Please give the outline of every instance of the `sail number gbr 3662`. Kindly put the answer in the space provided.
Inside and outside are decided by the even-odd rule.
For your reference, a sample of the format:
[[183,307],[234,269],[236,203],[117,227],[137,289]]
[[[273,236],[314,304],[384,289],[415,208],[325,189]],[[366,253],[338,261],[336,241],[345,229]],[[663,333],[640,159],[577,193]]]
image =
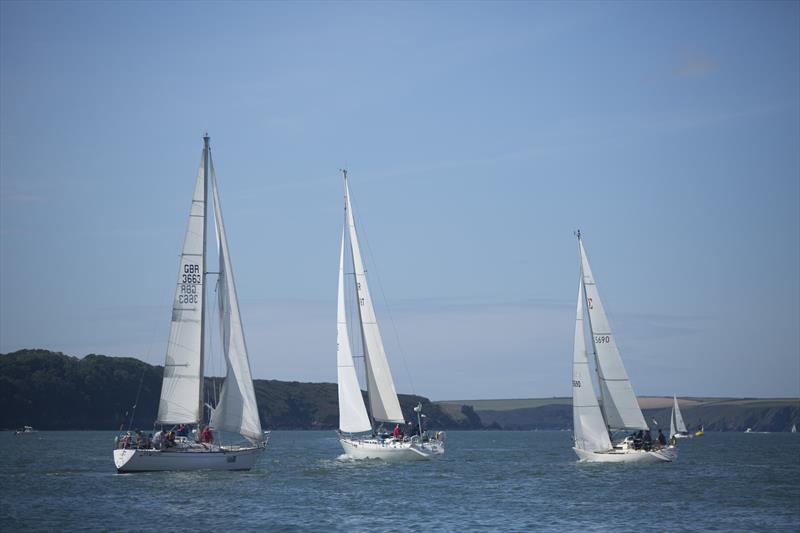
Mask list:
[[178,294],[178,304],[194,304],[198,303],[199,293],[198,287],[202,285],[202,275],[198,264],[183,264],[183,269],[180,280],[180,288]]

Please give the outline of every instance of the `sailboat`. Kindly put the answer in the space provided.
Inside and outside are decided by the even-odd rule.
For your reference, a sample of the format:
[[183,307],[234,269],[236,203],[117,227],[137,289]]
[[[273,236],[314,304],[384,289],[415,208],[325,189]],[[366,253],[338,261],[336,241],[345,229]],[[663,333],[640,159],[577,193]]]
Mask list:
[[[430,438],[422,428],[422,407],[420,403],[414,408],[418,431],[411,431],[406,435],[384,433],[381,426],[376,428],[375,424],[388,424],[405,425],[405,419],[401,409],[383,344],[365,273],[350,200],[347,172],[343,170],[344,183],[345,217],[340,249],[337,306],[337,375],[340,424],[338,434],[340,443],[347,456],[358,459],[372,458],[393,461],[428,460],[440,457],[444,452],[443,433],[438,432]],[[350,244],[347,264],[353,266],[355,289],[358,303],[357,328],[360,332],[365,368],[369,414],[364,402],[356,371],[348,330],[348,320],[345,303],[345,244],[348,239]]]
[[[262,432],[257,407],[231,263],[209,143],[210,139],[206,133],[201,162],[197,177],[179,266],[156,425],[159,429],[152,440],[140,432],[136,435],[128,433],[119,437],[113,455],[118,472],[164,471],[169,470],[249,470],[266,447],[269,434]],[[206,281],[209,274],[206,264],[207,248],[207,202],[209,185],[211,189],[219,260],[217,287],[219,324],[227,371],[217,404],[212,408],[208,425],[204,427],[204,361],[206,353]],[[220,438],[224,432],[240,434],[247,443],[223,445]],[[188,429],[195,425],[194,433]]]
[[[581,267],[581,278],[579,284],[573,357],[573,404],[574,450],[582,462],[626,462],[648,463],[669,462],[677,459],[677,450],[673,445],[663,446],[630,435],[615,441],[615,433],[632,431],[649,432],[612,334],[589,264],[579,230],[577,234]],[[587,311],[595,364],[600,390],[600,401],[595,395],[584,336],[584,304]]]
[[797,429],[796,424],[793,424],[790,431],[792,433],[797,433]]
[[688,432],[682,416],[676,396],[674,394],[674,402],[670,417],[670,438],[682,439],[683,438],[690,438],[693,436]]

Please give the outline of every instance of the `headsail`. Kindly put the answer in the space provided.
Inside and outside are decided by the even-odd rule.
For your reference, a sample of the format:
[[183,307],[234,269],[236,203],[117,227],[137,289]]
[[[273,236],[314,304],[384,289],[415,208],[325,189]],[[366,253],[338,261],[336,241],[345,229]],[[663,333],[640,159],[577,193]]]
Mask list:
[[217,240],[219,255],[219,276],[218,297],[223,347],[225,355],[227,370],[219,401],[212,414],[210,425],[213,429],[238,433],[254,442],[264,440],[254,390],[247,349],[244,336],[235,285],[214,170],[211,165],[211,184],[217,234]]
[[344,295],[344,254],[345,234],[343,228],[340,255],[337,306],[337,368],[339,412],[339,427],[342,432],[349,433],[357,433],[369,431],[372,427],[367,414],[353,360],[347,328]]
[[161,424],[195,423],[203,420],[200,399],[202,387],[203,373],[201,353],[202,346],[203,288],[205,267],[203,254],[204,250],[206,187],[204,164],[206,152],[205,147],[197,177],[181,256],[175,296],[173,303],[170,333],[167,348],[157,422]]
[[370,407],[373,418],[378,421],[402,423],[404,419],[397,396],[389,365],[385,353],[373,306],[368,287],[356,232],[347,182],[345,177],[346,213],[355,275],[359,312],[367,373]]
[[581,259],[581,266],[593,346],[595,351],[603,411],[609,429],[648,429],[621,358],[597,289],[580,235],[578,239]]
[[576,318],[573,359],[573,375],[572,379],[573,393],[573,419],[575,448],[590,451],[603,451],[608,450],[612,447],[608,432],[595,394],[585,346],[583,312],[583,286],[581,281],[579,285]]

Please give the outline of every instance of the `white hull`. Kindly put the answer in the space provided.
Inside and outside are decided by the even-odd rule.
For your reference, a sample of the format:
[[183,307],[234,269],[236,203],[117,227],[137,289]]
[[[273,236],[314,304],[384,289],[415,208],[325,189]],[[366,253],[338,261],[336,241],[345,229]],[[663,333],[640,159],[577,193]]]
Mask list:
[[688,439],[693,437],[693,435],[688,433],[683,434],[679,433],[676,434],[672,436],[677,439]]
[[411,440],[399,441],[392,439],[388,439],[381,441],[372,438],[366,439],[339,437],[340,442],[346,455],[356,459],[379,459],[387,461],[399,461],[397,462],[428,460],[436,459],[444,455],[444,442],[435,440],[421,443],[417,438]]
[[194,449],[188,450],[124,449],[114,449],[114,462],[118,472],[123,473],[132,472],[165,471],[227,470],[225,471],[249,470],[253,467],[258,457],[264,451],[265,446],[241,448],[237,447],[199,451]]
[[673,446],[669,446],[656,450],[649,451],[641,450],[620,450],[616,449],[609,452],[594,452],[573,448],[578,457],[581,462],[625,463],[638,463],[642,464],[651,463],[671,462],[677,459],[677,448]]

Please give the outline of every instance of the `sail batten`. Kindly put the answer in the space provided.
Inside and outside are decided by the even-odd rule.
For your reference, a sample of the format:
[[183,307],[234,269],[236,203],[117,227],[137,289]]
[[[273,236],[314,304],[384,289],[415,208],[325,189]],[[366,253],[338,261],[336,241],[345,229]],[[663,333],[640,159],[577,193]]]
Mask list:
[[202,389],[203,368],[201,364],[203,301],[202,294],[205,268],[204,259],[205,212],[206,194],[204,161],[206,153],[204,149],[197,176],[182,250],[173,304],[169,339],[167,346],[157,422],[163,424],[195,423],[203,419],[199,399]]
[[582,240],[579,239],[579,249],[581,261],[582,281],[584,288],[585,298],[596,361],[602,401],[601,406],[607,425],[610,429],[627,430],[648,429],[628,376],[622,361],[591,271]]
[[355,277],[358,306],[367,378],[370,408],[373,418],[377,421],[399,423],[404,423],[404,418],[399,403],[391,373],[386,356],[366,278],[354,221],[348,186],[345,178],[345,191],[346,223],[348,230]]
[[212,163],[211,170],[211,183],[219,260],[219,289],[218,300],[220,324],[227,371],[217,406],[213,409],[210,425],[213,429],[238,433],[252,442],[260,442],[263,438],[246,344],[242,324],[232,267],[221,209],[215,174]]

